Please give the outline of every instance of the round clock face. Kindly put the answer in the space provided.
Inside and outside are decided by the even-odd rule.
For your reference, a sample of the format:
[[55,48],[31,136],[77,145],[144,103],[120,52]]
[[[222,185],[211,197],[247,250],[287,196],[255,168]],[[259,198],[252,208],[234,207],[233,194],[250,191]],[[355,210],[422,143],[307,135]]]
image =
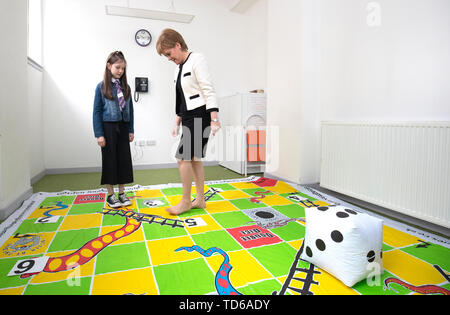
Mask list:
[[138,45],[142,46],[143,47],[148,46],[151,42],[152,38],[150,33],[146,30],[142,29],[138,31],[137,31],[135,35],[135,39]]

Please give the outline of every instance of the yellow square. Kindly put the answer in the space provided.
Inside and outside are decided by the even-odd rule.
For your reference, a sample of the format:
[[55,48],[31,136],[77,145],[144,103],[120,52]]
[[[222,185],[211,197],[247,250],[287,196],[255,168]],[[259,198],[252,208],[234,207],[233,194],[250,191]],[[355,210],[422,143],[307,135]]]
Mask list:
[[[246,285],[250,283],[255,282],[260,280],[269,279],[273,278],[271,274],[267,271],[245,250],[238,250],[240,251],[228,252],[230,260],[230,264],[233,268],[230,274],[230,281],[235,288]],[[217,272],[224,259],[221,255],[216,254],[207,258],[208,263],[215,272]]]
[[28,219],[37,218],[35,219],[45,217],[44,213],[48,211],[52,211],[51,214],[53,216],[63,216],[67,214],[69,210],[69,207],[68,207],[64,209],[56,210],[51,210],[54,209],[61,208],[59,207],[55,205],[55,206],[40,207],[35,209],[32,214],[28,217]]
[[222,201],[213,201],[207,202],[207,204],[206,211],[209,213],[216,213],[234,211],[239,210],[238,208],[234,206],[231,202],[224,200]]
[[263,187],[266,188],[266,189],[279,194],[284,193],[292,193],[297,192],[299,191],[288,184],[284,182],[280,181],[278,181],[276,185],[271,187]]
[[20,287],[5,289],[0,289],[0,295],[22,295],[25,288],[25,286]]
[[390,251],[383,252],[383,267],[388,271],[397,277],[413,285],[417,286],[429,284],[438,284],[443,283],[444,279],[442,275],[430,264],[426,263],[426,262],[404,252],[400,250],[392,250]]
[[418,238],[415,236],[411,235],[390,227],[386,225],[383,225],[383,242],[388,245],[394,247],[403,247],[409,245],[418,243]]
[[43,232],[41,233],[35,233],[23,235],[14,235],[8,238],[8,239],[0,250],[0,258],[4,258],[21,256],[38,255],[46,252],[48,247],[54,236],[55,232]]
[[153,198],[160,197],[164,196],[161,191],[162,190],[156,189],[152,190],[144,189],[145,190],[141,190],[135,191],[135,194],[136,198]]
[[102,226],[101,225],[102,219],[102,214],[86,214],[82,215],[72,215],[66,216],[64,220],[59,229],[59,231],[62,231],[78,229],[83,229]]
[[273,206],[284,205],[292,204],[295,203],[291,201],[278,195],[268,195],[264,198],[260,200],[265,204],[269,206]]
[[246,189],[257,188],[261,188],[261,187],[251,182],[239,182],[237,183],[228,183],[232,186],[238,189]]
[[166,198],[170,205],[173,206],[177,205],[181,200],[182,199],[182,195],[176,195],[174,196],[166,196]]
[[158,294],[153,273],[151,268],[145,268],[141,269],[137,269],[126,271],[98,275],[94,276],[92,292],[93,295],[121,295],[125,294],[146,295],[154,295]]
[[288,242],[288,244],[294,248],[298,251],[300,249],[303,242],[303,239],[299,240],[296,240]]
[[228,200],[233,199],[249,198],[252,196],[240,190],[230,190],[228,191],[224,191],[219,193],[223,198]]
[[180,251],[176,252],[174,251],[181,247],[192,247],[194,244],[192,240],[189,236],[183,236],[181,237],[177,237],[159,240],[147,241],[147,244],[151,258],[152,266],[157,266],[163,264],[185,261],[194,259],[202,257],[199,253],[195,252]]
[[[142,229],[140,227],[139,229],[135,231],[131,234],[126,237],[121,238],[117,240],[113,243],[113,245],[126,244],[130,243],[143,241],[145,240]],[[108,233],[119,229],[123,227],[124,226],[106,226],[101,228],[101,235],[104,235]]]
[[[42,272],[34,276],[30,282],[31,283],[35,284],[53,282],[67,280],[73,279],[73,281],[77,281],[74,279],[81,277],[92,276],[94,269],[95,259],[91,259],[90,261],[82,265],[70,270],[58,272]],[[65,251],[63,252],[59,252],[49,253],[45,255],[51,257],[53,258],[65,256],[74,252],[75,251]]]
[[[190,228],[188,223],[184,223],[185,227],[189,234],[195,234],[202,233],[210,231],[220,230],[222,229],[212,217],[208,215],[200,215],[202,216],[197,216],[194,218],[200,218],[208,225],[201,226],[191,227]],[[189,219],[185,219],[185,221],[187,220]]]

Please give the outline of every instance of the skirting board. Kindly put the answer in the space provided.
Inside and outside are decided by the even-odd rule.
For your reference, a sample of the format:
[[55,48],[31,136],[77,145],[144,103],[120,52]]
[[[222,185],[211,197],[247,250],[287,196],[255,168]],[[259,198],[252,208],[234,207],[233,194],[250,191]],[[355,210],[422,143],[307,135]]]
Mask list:
[[28,189],[14,200],[14,201],[4,208],[0,208],[0,221],[2,221],[6,219],[15,211],[19,208],[20,208],[24,201],[28,199],[33,193],[33,189],[31,187]]

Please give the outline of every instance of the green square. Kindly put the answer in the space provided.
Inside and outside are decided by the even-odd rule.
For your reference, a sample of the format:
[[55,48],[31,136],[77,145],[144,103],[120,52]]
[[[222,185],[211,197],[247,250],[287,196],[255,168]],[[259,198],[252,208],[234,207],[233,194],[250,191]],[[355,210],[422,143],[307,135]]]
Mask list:
[[380,277],[377,284],[376,279],[371,280],[375,282],[368,285],[367,278],[355,284],[355,285],[351,288],[364,295],[405,295],[410,293],[410,290],[396,283],[389,283],[389,289],[386,288],[384,284],[385,279],[390,278],[398,278],[391,274],[385,269],[384,272]]
[[95,275],[106,273],[147,267],[150,266],[150,262],[146,244],[145,242],[137,242],[135,243],[110,246],[103,249],[97,256],[95,270]]
[[40,257],[43,255],[34,255],[32,256],[25,256],[10,258],[4,258],[0,259],[0,278],[2,279],[0,282],[0,289],[5,288],[13,287],[17,287],[25,285],[33,278],[31,277],[23,279],[18,276],[8,276],[8,274],[12,269],[18,261],[27,259],[28,258]]
[[417,244],[401,249],[403,251],[411,255],[427,262],[433,265],[438,265],[441,269],[446,270],[450,270],[450,249],[437,244],[427,243],[431,245],[418,246]]
[[213,185],[208,185],[206,186],[211,187],[221,189],[224,191],[232,190],[236,190],[238,189],[233,186],[228,184],[211,184]]
[[40,207],[56,206],[58,202],[62,202],[62,205],[69,205],[73,203],[76,197],[77,196],[56,196],[52,197],[47,197],[40,205]]
[[276,280],[274,279],[269,279],[271,280],[266,280],[248,285],[237,289],[241,294],[246,295],[270,295],[274,292],[278,292],[281,290],[282,284]]
[[[261,195],[266,196],[273,195],[274,193],[263,188],[252,188],[248,189],[243,189],[241,190],[252,196],[256,197],[260,197]],[[256,194],[256,192],[258,192],[261,194]]]
[[182,187],[178,187],[176,188],[165,188],[161,189],[162,193],[167,196],[170,196],[183,195],[183,189]]
[[63,280],[65,281],[54,282],[35,285],[30,283],[25,290],[24,295],[47,295],[45,296],[54,295],[89,295],[91,282],[91,277],[82,277],[82,278]]
[[267,207],[263,202],[258,203],[254,203],[249,200],[251,199],[241,198],[243,199],[239,199],[229,200],[231,203],[241,210],[258,208]]
[[249,249],[248,248],[249,253],[253,255],[259,262],[261,264],[273,275],[276,277],[287,275],[294,260],[297,253],[295,249],[286,243],[278,243],[280,244],[271,245]]
[[[126,219],[125,217],[118,214],[114,215],[103,214],[102,222],[102,226],[106,226],[125,225],[126,223]],[[115,212],[110,212],[113,213],[117,213]]]
[[221,230],[219,231],[215,231],[204,233],[193,235],[192,234],[192,238],[195,244],[206,250],[213,247],[217,247],[221,249],[226,252],[238,250],[243,248],[225,231]]
[[[216,193],[211,197],[207,197],[211,194],[210,193],[206,195],[205,196],[205,200],[208,201],[214,201],[225,200],[217,193]],[[192,194],[192,197],[193,199],[196,198],[196,194]]]
[[290,218],[304,218],[305,216],[305,211],[303,207],[297,204],[288,204],[290,205],[273,206],[271,207]]
[[394,247],[392,247],[384,243],[382,243],[382,251],[384,252],[394,249]]
[[224,228],[232,228],[239,227],[245,225],[250,222],[254,221],[249,217],[240,211],[233,211],[231,212],[212,214],[210,215]]
[[215,285],[215,276],[203,258],[164,265],[154,267],[155,278],[161,295],[202,295],[216,292]]
[[305,232],[305,227],[302,225],[296,222],[290,222],[285,226],[271,229],[271,232],[277,235],[282,239],[285,241],[289,241],[296,240],[304,238]]
[[[161,225],[157,223],[148,224],[144,222],[142,226],[144,230],[144,233],[146,240],[153,240],[167,238],[172,237],[183,236],[188,234],[184,227],[183,228],[177,227],[173,227],[169,225]],[[183,225],[180,221],[177,225]]]
[[86,243],[95,238],[99,236],[100,228],[92,228],[88,229],[84,229],[64,231],[58,232],[55,236],[47,252],[54,252],[70,250],[77,250],[83,246]]
[[38,218],[28,219],[24,220],[14,234],[28,234],[26,233],[32,234],[44,232],[56,232],[59,226],[62,222],[64,218],[65,217],[61,216],[56,223],[35,223],[37,219]]
[[91,214],[98,213],[102,213],[105,206],[105,204],[103,203],[85,203],[83,204],[74,204],[69,211],[68,215]]

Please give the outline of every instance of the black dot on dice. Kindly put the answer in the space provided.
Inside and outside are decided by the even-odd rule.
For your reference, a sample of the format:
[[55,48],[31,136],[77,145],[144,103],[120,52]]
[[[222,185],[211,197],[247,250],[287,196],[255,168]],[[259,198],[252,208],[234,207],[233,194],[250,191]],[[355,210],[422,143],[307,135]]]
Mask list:
[[351,214],[356,215],[357,215],[357,212],[353,210],[349,209],[345,209],[345,211]]
[[325,206],[321,206],[321,207],[316,208],[321,211],[327,211],[329,208]]
[[316,246],[320,251],[324,251],[326,247],[326,246],[323,240],[319,239],[317,239],[316,242]]
[[335,230],[331,232],[331,237],[333,241],[339,243],[343,241],[343,237],[342,233],[336,230]]
[[265,211],[259,211],[254,214],[260,218],[267,219],[273,218],[275,215],[272,213]]
[[350,217],[348,216],[350,215],[345,212],[338,212],[336,213],[337,217],[341,218],[345,218]]
[[368,252],[367,256],[368,262],[373,262],[375,259],[375,252],[372,250]]
[[311,248],[308,246],[306,248],[306,252],[307,256],[312,257],[313,255]]

